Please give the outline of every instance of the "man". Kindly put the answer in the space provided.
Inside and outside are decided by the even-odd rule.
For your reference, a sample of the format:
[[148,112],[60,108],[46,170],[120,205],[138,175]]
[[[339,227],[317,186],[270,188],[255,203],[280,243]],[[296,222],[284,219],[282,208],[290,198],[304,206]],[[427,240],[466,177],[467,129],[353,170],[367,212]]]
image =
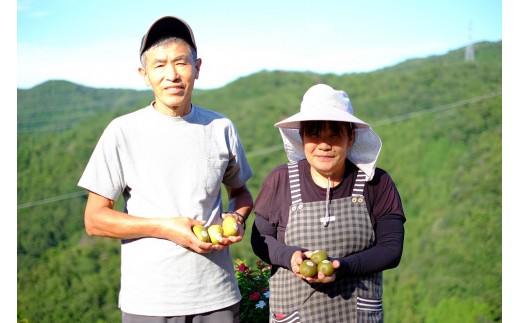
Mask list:
[[[104,131],[78,184],[89,192],[85,213],[85,227],[89,235],[121,239],[121,285],[119,301],[123,322],[238,322],[240,295],[228,246],[242,240],[245,227],[239,227],[240,236],[224,238],[217,245],[200,241],[191,230],[195,224],[219,224],[223,217],[232,216],[244,225],[254,203],[246,184],[252,173],[235,127],[229,119],[220,114],[192,104],[192,92],[200,71],[201,64],[192,30],[187,23],[177,17],[167,16],[156,20],[143,37],[140,48],[141,66],[138,70],[145,82],[154,92],[155,100],[148,106],[113,120]],[[225,186],[228,194],[230,211],[222,213],[221,184]],[[122,195],[124,199],[125,212],[114,210],[114,203]]]

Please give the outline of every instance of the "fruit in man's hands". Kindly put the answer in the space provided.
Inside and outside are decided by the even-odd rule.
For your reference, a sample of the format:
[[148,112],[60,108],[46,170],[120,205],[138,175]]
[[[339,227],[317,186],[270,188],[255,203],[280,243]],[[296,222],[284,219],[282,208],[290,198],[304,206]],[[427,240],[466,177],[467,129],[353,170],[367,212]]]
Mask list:
[[209,242],[210,240],[209,234],[208,233],[206,229],[203,225],[198,224],[198,225],[193,226],[192,230],[194,233],[199,239],[200,240],[204,242]]
[[322,261],[328,259],[328,255],[326,251],[322,250],[316,250],[311,254],[310,259],[315,265],[317,265]]
[[212,225],[207,229],[210,239],[210,240],[214,245],[219,244],[223,237],[223,229],[221,225],[215,224],[216,225]]
[[334,270],[332,262],[326,259],[324,260],[322,260],[317,266],[317,270],[318,272],[322,272],[325,276],[331,276],[334,272]]
[[239,232],[238,226],[238,222],[234,217],[230,216],[229,216],[225,218],[224,217],[222,224],[223,232],[224,237],[237,236]]
[[309,260],[305,260],[300,264],[299,268],[300,274],[301,274],[306,277],[314,277],[317,273],[317,266],[311,261]]

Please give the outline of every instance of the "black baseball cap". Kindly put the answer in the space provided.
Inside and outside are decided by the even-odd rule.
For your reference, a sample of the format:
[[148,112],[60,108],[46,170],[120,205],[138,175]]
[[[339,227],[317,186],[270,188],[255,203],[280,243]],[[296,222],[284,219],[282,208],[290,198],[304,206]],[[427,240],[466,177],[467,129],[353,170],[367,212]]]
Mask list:
[[140,49],[140,56],[158,41],[167,37],[178,37],[185,40],[189,44],[196,50],[197,49],[193,33],[189,25],[183,20],[177,17],[171,16],[165,16],[155,21],[150,27],[142,39]]

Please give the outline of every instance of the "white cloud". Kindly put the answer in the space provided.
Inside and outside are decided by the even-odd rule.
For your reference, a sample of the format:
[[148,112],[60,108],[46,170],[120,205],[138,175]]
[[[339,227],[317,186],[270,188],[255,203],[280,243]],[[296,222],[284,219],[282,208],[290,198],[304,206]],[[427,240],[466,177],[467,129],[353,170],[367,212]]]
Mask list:
[[[206,43],[202,42],[199,46],[199,54],[203,61],[199,78],[196,83],[197,88],[204,89],[224,86],[240,77],[249,75],[263,70],[310,71],[318,73],[335,73],[368,72],[401,62],[411,58],[423,57],[432,53],[445,54],[440,48],[447,48],[447,43],[431,42],[418,43],[407,46],[396,44],[381,44],[366,46],[339,43],[334,46],[315,46],[316,42],[296,42],[291,46],[262,46],[258,49],[246,43],[232,45],[221,42]],[[120,38],[110,42],[106,41],[74,47],[44,47],[19,43],[18,48],[18,61],[17,82],[18,88],[28,88],[49,80],[62,79],[90,87],[143,89],[147,88],[137,71],[140,63],[135,39]]]
[[92,87],[142,88],[146,88],[137,71],[139,64],[138,51],[135,47],[134,41],[117,40],[112,42],[74,47],[45,47],[22,44],[18,45],[17,83],[18,87],[25,88],[33,86],[49,80],[61,79]]

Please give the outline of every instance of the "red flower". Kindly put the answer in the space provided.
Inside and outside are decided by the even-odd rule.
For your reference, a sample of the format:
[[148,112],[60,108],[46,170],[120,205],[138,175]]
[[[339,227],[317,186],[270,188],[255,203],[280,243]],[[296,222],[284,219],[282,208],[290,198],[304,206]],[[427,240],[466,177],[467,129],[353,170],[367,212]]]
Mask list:
[[242,263],[238,266],[238,270],[241,272],[246,272],[244,271],[248,270],[248,267],[243,263]]
[[253,293],[249,295],[249,300],[254,301],[259,300],[261,295],[260,294],[259,292],[253,292]]
[[256,263],[256,264],[260,270],[261,270],[265,268],[265,264],[262,260],[258,260]]

